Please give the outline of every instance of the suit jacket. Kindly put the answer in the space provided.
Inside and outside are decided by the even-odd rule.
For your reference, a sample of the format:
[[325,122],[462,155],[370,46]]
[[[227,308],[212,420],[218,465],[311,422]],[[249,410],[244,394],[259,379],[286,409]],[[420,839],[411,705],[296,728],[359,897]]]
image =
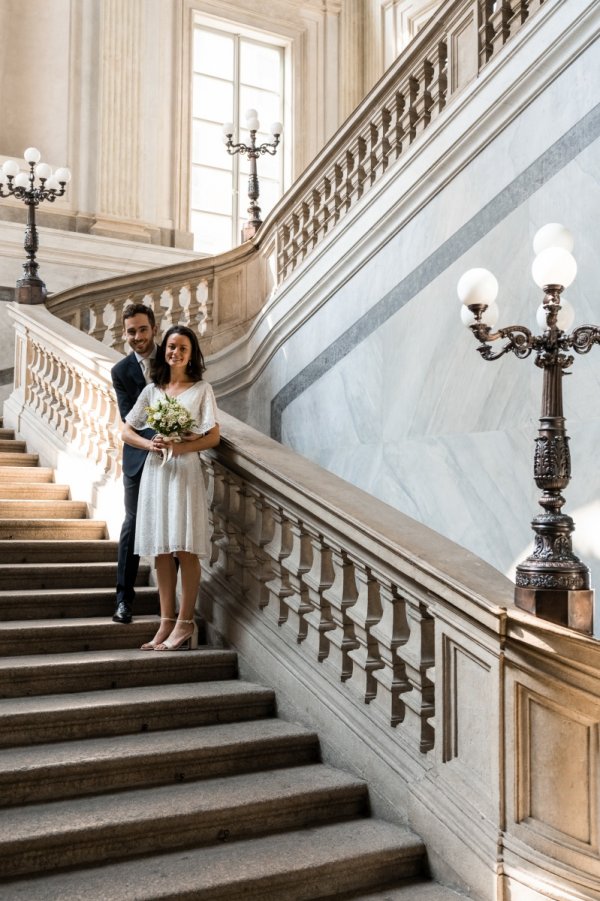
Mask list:
[[[146,384],[142,369],[134,353],[132,352],[119,361],[111,370],[111,376],[121,417],[123,421],[134,405]],[[147,451],[124,444],[123,451],[123,471],[125,475],[133,478],[140,475],[147,455]],[[150,429],[139,430],[144,437],[151,437],[155,433]]]

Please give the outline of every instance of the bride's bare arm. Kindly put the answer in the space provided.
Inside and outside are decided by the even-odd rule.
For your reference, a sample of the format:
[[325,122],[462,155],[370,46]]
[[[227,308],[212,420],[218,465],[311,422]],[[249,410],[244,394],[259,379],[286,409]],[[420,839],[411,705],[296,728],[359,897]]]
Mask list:
[[196,435],[191,438],[187,436],[183,436],[183,441],[179,443],[171,443],[173,456],[177,456],[183,453],[196,452],[214,447],[218,445],[220,440],[220,430],[218,424],[201,436]]

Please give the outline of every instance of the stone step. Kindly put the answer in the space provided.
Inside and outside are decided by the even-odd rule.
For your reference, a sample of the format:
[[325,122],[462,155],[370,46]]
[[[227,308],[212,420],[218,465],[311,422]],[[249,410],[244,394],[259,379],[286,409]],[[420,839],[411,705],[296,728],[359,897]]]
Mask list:
[[195,847],[226,838],[241,839],[283,829],[303,827],[363,814],[366,806],[366,786],[362,782],[322,765],[240,776],[128,792],[91,799],[59,802],[6,812],[3,817],[11,838],[0,842],[0,867],[8,875],[105,860],[122,858],[175,848]]
[[[9,484],[0,482],[0,501],[5,501],[9,500],[18,501],[69,501],[70,490],[68,486],[49,482],[44,482],[28,484],[26,483]],[[2,513],[5,516],[10,514]]]
[[70,500],[29,500],[25,499],[15,500],[0,500],[0,519],[23,519],[27,520],[52,519],[86,519],[88,515],[88,508],[85,502]]
[[196,848],[223,840],[235,841],[283,830],[304,828],[365,815],[368,803],[366,785],[363,781],[322,764],[307,765],[128,791],[6,809],[2,813],[3,830],[0,839],[0,869],[4,877],[96,863],[176,849]]
[[[109,690],[0,700],[0,748],[79,739],[88,737],[113,736],[267,717],[274,713],[274,694],[272,690],[250,683],[217,680],[207,683],[157,685]],[[184,654],[200,656],[203,651],[170,653],[180,659]],[[141,652],[151,654],[153,663],[157,654],[169,652]]]
[[344,895],[342,900],[338,895],[338,901],[468,901],[468,896],[446,886],[431,882],[417,882],[413,880],[408,880],[403,885],[374,892]]
[[6,453],[23,453],[26,449],[26,442],[22,440],[11,437],[7,437],[0,435],[0,455]]
[[54,469],[43,467],[36,467],[34,463],[27,466],[22,464],[22,455],[20,455],[17,462],[12,465],[7,466],[4,461],[4,455],[0,460],[0,484],[6,484],[40,482],[54,482]]
[[105,539],[97,540],[72,540],[68,542],[51,540],[23,541],[15,540],[0,540],[0,564],[45,562],[52,563],[73,563],[78,561],[90,563],[97,562],[113,562],[117,561],[118,542]]
[[0,540],[10,540],[14,539],[23,540],[79,540],[102,539],[107,536],[106,522],[96,520],[44,519],[25,520],[14,519],[0,519]]
[[[98,588],[115,586],[117,577],[117,564],[112,562],[100,562],[54,563],[37,562],[25,563],[0,564],[0,584],[3,590],[26,589],[76,588],[81,587]],[[139,566],[139,584],[148,583],[150,568],[146,563]]]
[[421,841],[409,830],[376,820],[365,819],[316,827],[302,831],[294,831],[233,843],[225,842],[217,845],[98,866],[93,869],[47,875],[6,883],[0,890],[0,898],[12,901],[82,901],[89,898],[92,884],[94,898],[114,901],[152,901],[160,899],[188,898],[197,901],[307,901],[311,899],[335,898],[351,888],[364,889],[398,882],[401,878],[415,876],[425,869],[425,850]]
[[39,455],[21,452],[14,452],[6,451],[1,454],[0,461],[1,468],[12,467],[36,467],[39,461]]
[[157,629],[156,617],[140,616],[127,625],[112,622],[110,618],[88,617],[83,619],[14,621],[0,623],[0,656],[14,657],[26,655],[72,653],[118,649],[128,649],[139,650],[141,644],[152,639]]
[[[175,653],[142,651],[137,646],[133,649],[114,649],[61,654],[49,654],[0,658],[0,698],[28,697],[64,693],[114,691],[121,688],[133,688],[189,682],[225,681],[237,677],[237,657],[234,651],[202,647],[196,651]],[[131,627],[114,625],[125,631]]]
[[195,780],[319,762],[318,736],[302,727],[275,719],[267,719],[121,737],[116,755],[114,738],[87,740],[4,750],[0,756],[0,806],[5,807],[84,796],[95,793],[171,784],[189,783]]
[[6,428],[0,426],[0,439],[14,439],[15,435],[14,429]]
[[[47,589],[0,591],[0,623],[16,620],[59,619],[97,617],[111,618],[115,608],[115,589],[103,588]],[[158,591],[154,586],[137,585],[134,606],[134,617],[157,614],[159,610]]]

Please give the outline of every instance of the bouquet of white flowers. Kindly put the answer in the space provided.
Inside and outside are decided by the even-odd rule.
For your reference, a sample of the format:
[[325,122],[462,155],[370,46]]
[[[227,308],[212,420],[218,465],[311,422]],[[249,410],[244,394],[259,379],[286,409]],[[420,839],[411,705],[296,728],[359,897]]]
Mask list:
[[[147,427],[151,428],[170,442],[181,442],[183,434],[190,431],[196,423],[187,408],[181,404],[177,398],[164,395],[156,404],[146,407],[147,419]],[[172,455],[172,450],[169,448],[162,453],[164,464]]]

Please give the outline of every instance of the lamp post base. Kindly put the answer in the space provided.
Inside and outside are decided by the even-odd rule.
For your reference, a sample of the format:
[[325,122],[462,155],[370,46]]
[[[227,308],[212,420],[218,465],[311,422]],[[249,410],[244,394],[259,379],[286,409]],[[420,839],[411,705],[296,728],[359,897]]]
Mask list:
[[46,286],[42,280],[37,278],[23,278],[16,281],[15,299],[18,303],[31,305],[44,303],[47,296]]
[[530,613],[548,621],[561,625],[585,634],[592,634],[593,628],[594,589],[580,589],[574,590],[525,587],[515,586],[515,602],[516,606]]
[[262,223],[261,221],[250,220],[245,223],[241,230],[241,239],[243,243],[252,239],[257,233]]

